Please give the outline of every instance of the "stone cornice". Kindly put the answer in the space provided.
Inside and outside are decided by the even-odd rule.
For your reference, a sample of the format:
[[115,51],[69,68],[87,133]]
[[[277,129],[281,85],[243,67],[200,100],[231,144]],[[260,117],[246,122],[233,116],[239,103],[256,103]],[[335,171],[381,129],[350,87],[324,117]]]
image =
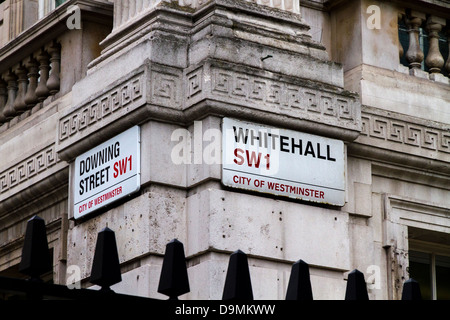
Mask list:
[[[28,184],[23,184],[23,187],[12,190],[6,195],[0,198],[0,222],[4,222],[4,219],[9,219],[10,215],[17,216],[23,216],[24,219],[34,213],[35,214],[44,209],[50,202],[67,198],[68,188],[67,186],[69,173],[68,164],[62,163],[60,165],[54,166],[52,170],[45,171],[46,173],[39,176]],[[50,198],[53,199],[48,202],[42,200],[46,198]]]
[[[399,8],[406,8],[416,10],[430,14],[435,14],[441,17],[450,18],[450,2],[446,0],[390,0],[384,2],[392,2],[398,5]],[[327,11],[331,11],[335,8],[342,5],[347,4],[355,5],[356,0],[324,0],[324,6]]]
[[438,172],[442,174],[450,174],[450,168],[448,165],[450,157],[450,128],[448,124],[418,118],[367,106],[363,106],[361,118],[362,120],[362,128],[360,136],[353,143],[349,145],[349,153],[355,155],[403,165],[409,167],[413,167]]
[[301,5],[300,11],[301,13],[301,8],[304,7],[322,11],[326,11],[327,9],[325,5],[326,0],[300,0],[300,7]]
[[293,77],[281,76],[274,73],[241,66],[226,62],[210,59],[184,70],[156,64],[150,62],[124,77],[72,108],[68,108],[59,119],[57,151],[60,159],[69,161],[93,145],[133,125],[152,119],[187,125],[193,121],[208,115],[245,117],[266,123],[314,133],[350,141],[356,138],[360,130],[360,106],[356,95],[339,88]]
[[[155,7],[147,9],[118,26],[101,42],[101,46],[104,47],[101,56],[91,62],[89,68],[94,69],[101,64],[111,56],[131,45],[139,41],[149,33],[158,30],[184,36],[190,36],[201,28],[210,23],[208,16],[214,14],[218,17],[223,18],[224,23],[228,24],[232,23],[234,28],[238,28],[239,21],[229,15],[236,13],[248,17],[256,17],[256,19],[267,19],[269,16],[272,27],[277,25],[283,34],[287,32],[286,24],[289,24],[289,28],[295,29],[295,37],[292,37],[291,42],[300,41],[307,42],[307,46],[314,46],[322,51],[326,50],[322,44],[312,41],[308,31],[310,28],[301,17],[300,15],[276,8],[272,8],[246,1],[220,0],[205,2],[205,4],[195,9],[188,6],[183,7],[177,6],[175,2],[170,2],[162,1]],[[262,26],[261,24],[254,31],[258,31]],[[217,19],[213,23],[218,24],[220,19]],[[247,24],[245,28],[249,28],[252,24]],[[286,37],[287,34],[276,36]]]
[[[16,164],[4,169],[0,173],[0,212],[8,210],[20,204],[20,200],[14,200],[14,195],[24,191],[31,194],[36,194],[39,188],[42,193],[55,187],[55,174],[67,167],[66,163],[59,161],[56,151],[55,143],[53,143],[23,159],[19,160]],[[34,190],[33,188],[39,184],[44,185]]]

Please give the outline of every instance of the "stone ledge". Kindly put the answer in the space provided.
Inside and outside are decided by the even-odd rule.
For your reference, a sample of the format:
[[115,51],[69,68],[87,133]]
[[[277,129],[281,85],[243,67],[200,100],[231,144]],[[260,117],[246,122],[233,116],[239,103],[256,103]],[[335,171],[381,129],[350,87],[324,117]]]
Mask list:
[[403,150],[407,153],[418,155],[444,161],[449,159],[450,153],[450,131],[447,124],[438,122],[386,111],[371,107],[363,106],[362,111],[362,127],[361,136],[355,141],[361,143],[374,144],[368,140],[376,139],[378,143],[381,142],[380,146],[393,150]]
[[196,41],[197,33],[201,34],[201,40],[204,36],[202,32],[209,26],[222,28],[226,29],[225,34],[223,30],[219,31],[220,35],[238,40],[242,38],[249,44],[253,42],[265,45],[271,41],[273,48],[286,50],[323,59],[328,57],[325,47],[321,44],[312,40],[308,32],[309,26],[296,14],[243,1],[216,0],[208,3],[195,12],[188,12],[182,7],[173,7],[168,3],[163,1],[154,8],[138,15],[119,28],[115,30],[100,44],[106,48],[102,51],[102,55],[90,63],[89,75],[115,56],[156,31],[161,32],[167,32],[177,36],[191,37],[192,44]]
[[387,113],[403,115],[413,115],[415,117],[437,122],[448,122],[450,118],[450,111],[446,107],[449,103],[449,87],[445,83],[413,76],[398,71],[362,64],[345,73],[345,88],[349,90],[355,91],[361,96],[361,104],[382,110]]
[[142,123],[150,119],[156,119],[186,125],[195,120],[209,115],[224,116],[246,116],[265,123],[275,124],[283,127],[291,126],[296,129],[350,141],[356,138],[361,128],[359,102],[354,94],[337,87],[297,78],[272,73],[214,60],[209,60],[201,64],[185,70],[160,65],[150,62],[73,107],[65,109],[59,120],[57,151],[60,159],[68,161],[94,145],[133,125]]
[[352,143],[348,145],[349,155],[362,157],[379,160],[386,162],[396,163],[408,167],[419,168],[423,170],[439,172],[441,174],[450,174],[450,168],[448,165],[448,160],[450,156],[450,132],[444,123],[427,120],[393,112],[388,112],[381,109],[364,106],[362,108],[362,130],[360,136]]
[[314,81],[275,73],[263,70],[215,60],[208,60],[201,65],[192,67],[187,70],[185,76],[186,90],[185,94],[186,100],[185,109],[206,98],[235,105],[239,105],[284,116],[315,122],[347,129],[351,131],[360,131],[360,110],[357,95],[337,87]]
[[413,198],[398,196],[391,194],[386,194],[384,198],[386,214],[386,221],[390,224],[385,236],[385,245],[395,245],[396,237],[392,229],[392,225],[396,224],[404,226],[412,227],[440,232],[445,234],[450,232],[450,228],[448,224],[450,205],[449,203],[435,203],[427,201],[421,201]]
[[60,162],[57,156],[55,145],[53,142],[52,144],[26,158],[21,160],[16,164],[0,172],[0,201],[3,201],[11,196],[11,195],[29,188],[38,181],[44,181],[50,177],[51,175],[67,166],[67,164]]
[[62,185],[67,184],[69,172],[67,164],[61,162],[57,165],[53,166],[51,170],[47,170],[45,173],[36,176],[36,179],[30,179],[25,183],[14,189],[9,191],[1,196],[0,201],[0,212],[6,214],[21,207],[25,207],[30,203],[40,197],[44,197],[49,194],[50,194],[56,190],[58,195],[63,197],[67,196],[67,189],[61,190],[57,189]]

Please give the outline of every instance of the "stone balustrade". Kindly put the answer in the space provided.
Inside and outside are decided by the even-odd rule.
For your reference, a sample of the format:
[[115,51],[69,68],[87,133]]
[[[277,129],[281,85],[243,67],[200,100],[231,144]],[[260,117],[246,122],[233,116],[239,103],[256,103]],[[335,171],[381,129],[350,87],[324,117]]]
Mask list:
[[60,63],[61,57],[60,45],[55,42],[51,42],[25,59],[18,62],[2,74],[0,74],[0,126],[10,122],[13,118],[23,118],[27,116],[33,108],[40,108],[42,102],[48,97],[57,93],[60,87]]
[[[120,27],[143,13],[151,10],[158,6],[162,2],[172,3],[175,7],[184,8],[189,11],[201,8],[204,5],[210,2],[210,0],[114,0],[114,28]],[[300,0],[240,0],[248,2],[255,3],[259,5],[267,6],[294,13],[296,14],[300,14]]]
[[[410,74],[415,75],[420,75],[424,73],[421,70],[423,62],[428,69],[430,79],[435,80],[444,76],[440,73],[450,73],[450,54],[445,62],[445,60],[440,49],[439,42],[439,34],[444,30],[447,38],[447,44],[450,52],[450,26],[447,22],[446,19],[432,15],[428,15],[422,12],[407,10],[399,15],[399,20],[404,22],[407,28],[409,37],[409,45],[406,51],[400,44],[399,51],[400,57],[404,56],[408,62],[410,70]],[[421,30],[428,35],[428,51],[426,57],[420,42],[420,34]]]

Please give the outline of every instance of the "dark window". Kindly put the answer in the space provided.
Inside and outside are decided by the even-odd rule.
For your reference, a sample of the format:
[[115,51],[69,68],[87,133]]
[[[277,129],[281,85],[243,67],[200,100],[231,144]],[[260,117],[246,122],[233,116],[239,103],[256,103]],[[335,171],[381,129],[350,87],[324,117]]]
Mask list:
[[438,300],[450,300],[450,257],[446,256],[441,256],[437,255],[435,258],[436,270],[436,290]]
[[416,251],[409,251],[409,276],[419,282],[422,296],[423,299],[428,300],[450,300],[450,257],[432,253]]
[[[25,279],[30,278],[26,275],[22,274],[19,270],[19,263],[4,270],[0,271],[0,277],[13,278],[21,279]],[[23,293],[9,292],[4,292],[0,290],[0,300],[23,300],[26,298]],[[40,277],[44,283],[53,283],[53,271],[49,271]],[[50,248],[50,256],[53,262],[53,248]]]
[[419,283],[422,296],[423,299],[428,300],[432,300],[431,272],[431,267],[430,263],[431,259],[431,255],[426,253],[414,251],[409,251],[409,276],[415,280]]
[[62,4],[68,0],[55,0],[55,7],[57,7],[61,5]]

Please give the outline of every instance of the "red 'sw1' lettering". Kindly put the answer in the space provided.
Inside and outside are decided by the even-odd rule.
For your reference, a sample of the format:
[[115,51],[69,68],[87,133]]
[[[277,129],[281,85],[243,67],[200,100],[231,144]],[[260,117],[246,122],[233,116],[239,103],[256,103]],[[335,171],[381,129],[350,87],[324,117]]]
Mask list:
[[[244,150],[239,148],[235,148],[234,153],[235,157],[234,162],[239,165],[244,165],[246,159],[247,161],[247,165],[250,167],[255,166],[255,168],[259,168],[261,161],[262,153],[257,153],[254,151],[249,152],[248,150]],[[270,169],[270,156],[271,155],[267,154],[263,157],[266,161],[266,169]],[[243,155],[245,151],[246,158],[245,159]]]
[[120,160],[114,163],[113,169],[114,169],[113,177],[116,178],[120,175],[124,174],[127,172],[128,164],[129,162],[129,169],[131,172],[132,168],[132,157],[130,154],[130,156]]

